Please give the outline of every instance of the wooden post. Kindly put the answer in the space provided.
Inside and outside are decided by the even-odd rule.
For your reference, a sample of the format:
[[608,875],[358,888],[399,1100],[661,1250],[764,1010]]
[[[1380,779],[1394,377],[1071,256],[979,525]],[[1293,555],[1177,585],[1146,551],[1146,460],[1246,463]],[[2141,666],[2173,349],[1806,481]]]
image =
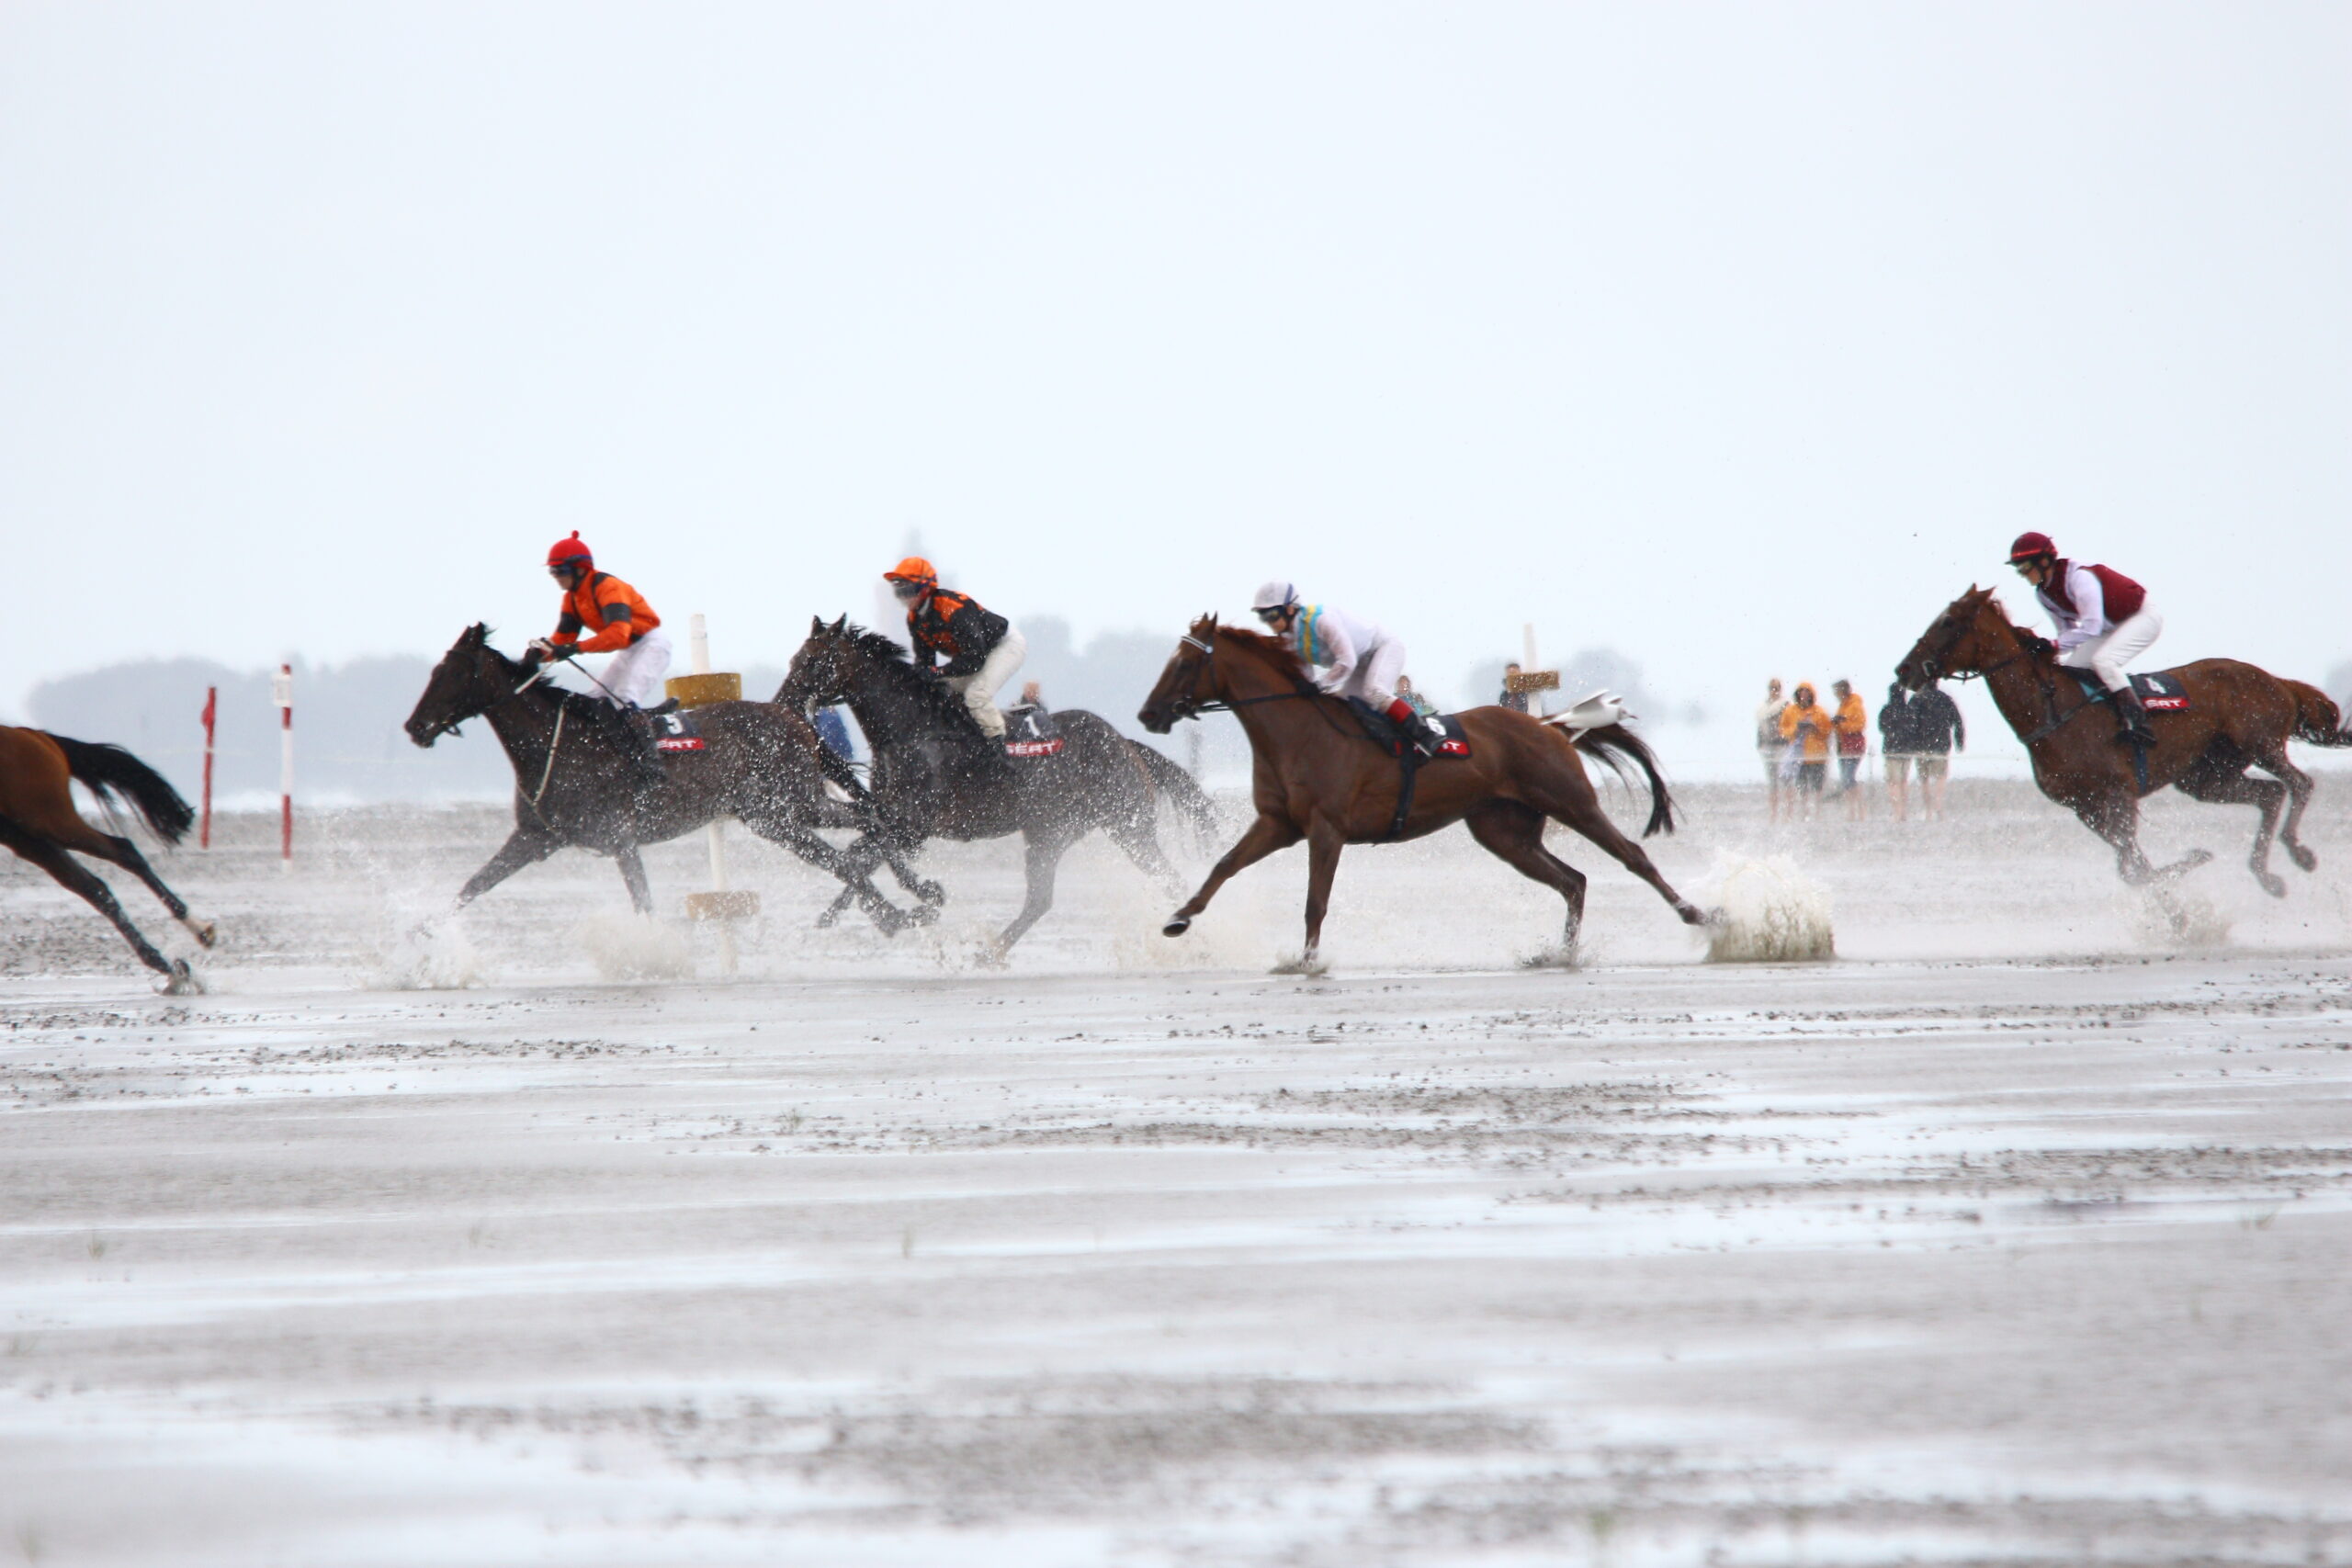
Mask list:
[[294,757],[291,724],[293,706],[290,663],[283,663],[273,682],[275,702],[281,711],[281,867],[290,872],[293,821],[291,807],[291,791],[294,774]]
[[209,844],[215,756],[217,708],[217,687],[209,686],[207,699],[201,716],[205,735],[202,762],[200,832],[199,848],[209,850]]

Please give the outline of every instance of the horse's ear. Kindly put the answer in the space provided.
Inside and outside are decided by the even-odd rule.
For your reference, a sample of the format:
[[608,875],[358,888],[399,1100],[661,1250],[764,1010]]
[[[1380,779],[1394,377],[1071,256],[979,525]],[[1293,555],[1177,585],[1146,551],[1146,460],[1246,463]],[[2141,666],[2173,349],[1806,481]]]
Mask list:
[[845,632],[847,618],[845,611],[834,624],[831,630],[838,634]]
[[476,623],[467,629],[462,640],[473,646],[481,646],[486,643],[489,634],[489,629],[486,623]]
[[812,615],[810,629],[810,636],[820,635],[826,628],[820,616]]

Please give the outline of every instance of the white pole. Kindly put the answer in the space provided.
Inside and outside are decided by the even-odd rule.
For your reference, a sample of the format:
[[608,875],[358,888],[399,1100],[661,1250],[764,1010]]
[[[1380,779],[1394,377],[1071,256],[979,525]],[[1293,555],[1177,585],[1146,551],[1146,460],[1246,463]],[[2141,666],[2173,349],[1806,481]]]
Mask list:
[[[725,893],[729,886],[725,863],[723,842],[723,819],[714,819],[706,828],[712,891]],[[699,675],[712,672],[706,616],[698,612],[690,617],[690,659],[692,673]],[[738,953],[731,919],[723,917],[718,920],[723,972],[731,975],[738,971]]]
[[290,663],[283,663],[273,682],[274,702],[281,710],[281,869],[290,872],[292,832],[291,791],[294,776],[294,755],[291,731],[292,685]]

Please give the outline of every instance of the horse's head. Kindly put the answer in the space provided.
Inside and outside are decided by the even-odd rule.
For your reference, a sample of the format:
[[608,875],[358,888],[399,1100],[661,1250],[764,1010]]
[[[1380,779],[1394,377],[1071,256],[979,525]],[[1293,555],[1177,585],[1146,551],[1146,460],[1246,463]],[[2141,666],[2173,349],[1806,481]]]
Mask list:
[[1218,678],[1214,664],[1219,628],[1213,614],[1197,618],[1181,640],[1140,710],[1137,719],[1148,731],[1156,734],[1169,734],[1177,721],[1195,717],[1217,694]]
[[1908,690],[1920,691],[1947,675],[1978,674],[2016,656],[2019,645],[2017,632],[1999,607],[1993,590],[1973,586],[1938,616],[1894,670],[1896,678]]
[[830,625],[813,616],[808,637],[795,653],[775,701],[797,708],[831,706],[846,699],[856,652],[856,634],[848,627],[846,614]]
[[512,664],[487,643],[491,629],[480,622],[464,631],[435,668],[424,690],[403,728],[414,745],[429,748],[441,734],[454,732],[462,721],[477,716],[512,691]]

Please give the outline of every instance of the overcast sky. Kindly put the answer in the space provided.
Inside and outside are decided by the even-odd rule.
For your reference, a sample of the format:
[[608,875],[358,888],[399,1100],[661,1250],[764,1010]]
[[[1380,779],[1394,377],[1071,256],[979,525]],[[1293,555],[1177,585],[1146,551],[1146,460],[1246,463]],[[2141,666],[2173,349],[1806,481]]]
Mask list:
[[479,617],[516,645],[552,622],[545,547],[575,526],[670,619],[708,612],[723,665],[786,658],[813,613],[872,613],[872,582],[916,528],[944,568],[993,608],[1170,633],[1276,574],[1391,627],[1441,691],[1535,620],[1549,651],[1611,643],[1671,695],[1745,705],[1763,674],[1856,675],[1871,693],[1936,610],[1975,580],[2026,601],[1998,560],[2027,526],[2148,583],[2168,626],[2152,664],[2226,652],[2312,678],[2352,654],[2352,6],[2331,5],[0,5],[0,508],[14,634],[0,709],[41,678],[133,656],[195,653],[240,663],[439,649]]

